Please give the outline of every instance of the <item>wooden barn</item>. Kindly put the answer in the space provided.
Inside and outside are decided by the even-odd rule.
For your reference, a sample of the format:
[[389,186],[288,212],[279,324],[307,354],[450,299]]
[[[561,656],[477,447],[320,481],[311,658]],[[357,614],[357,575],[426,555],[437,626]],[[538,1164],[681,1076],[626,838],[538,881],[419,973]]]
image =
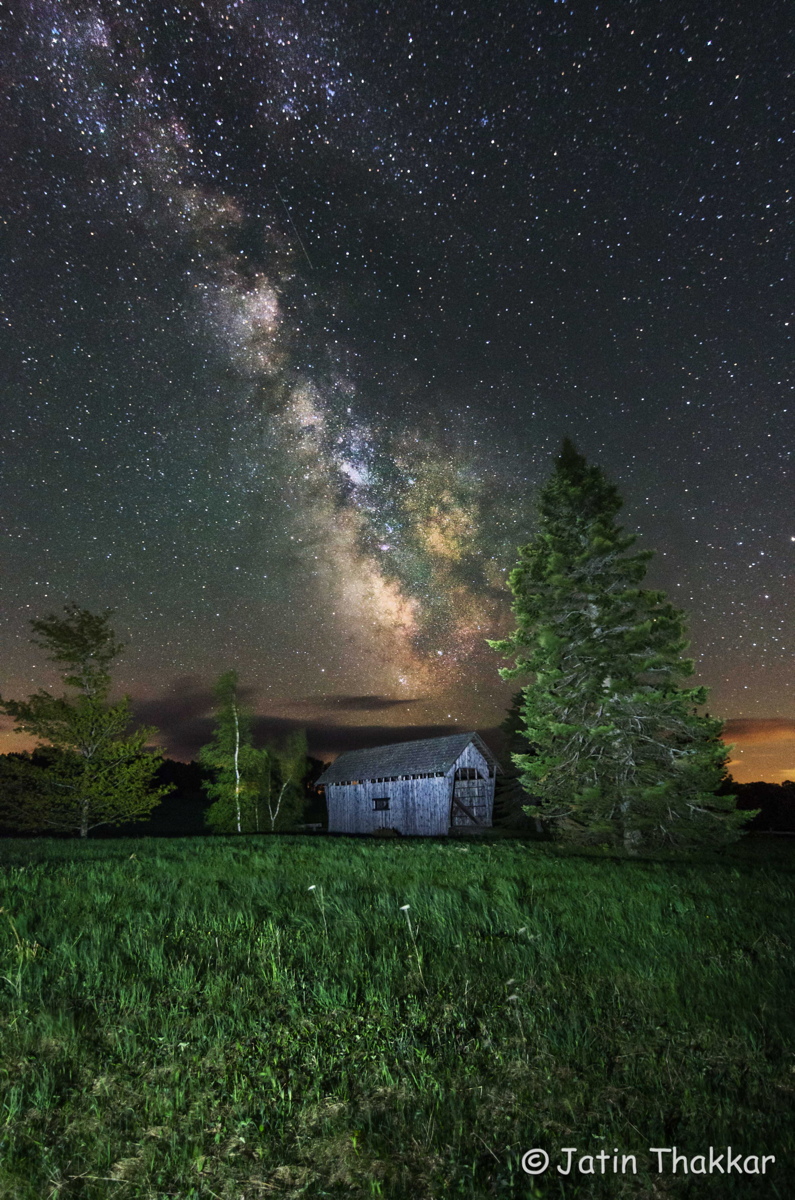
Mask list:
[[382,829],[394,829],[405,835],[439,836],[457,830],[491,826],[496,772],[501,770],[499,763],[476,732],[412,741],[343,753],[316,781],[325,788],[330,832],[351,833],[374,833]]

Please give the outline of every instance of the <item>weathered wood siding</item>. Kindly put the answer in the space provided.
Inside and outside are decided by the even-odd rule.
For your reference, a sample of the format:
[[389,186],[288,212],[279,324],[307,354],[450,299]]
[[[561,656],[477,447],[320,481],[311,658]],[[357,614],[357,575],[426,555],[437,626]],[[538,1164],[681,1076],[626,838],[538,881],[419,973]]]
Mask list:
[[[424,778],[396,779],[379,782],[369,780],[356,783],[327,784],[325,788],[330,832],[349,833],[373,833],[383,828],[393,828],[406,835],[423,836],[439,836],[448,834],[451,824],[451,809],[456,770],[467,767],[476,768],[482,776],[485,784],[486,807],[484,824],[490,826],[492,822],[495,777],[487,761],[474,744],[470,742],[448,773]],[[389,809],[376,811],[373,800],[382,797],[389,798]]]
[[[493,807],[496,779],[493,769],[474,743],[470,743],[459,757],[449,773],[451,805],[456,773],[460,768],[475,768],[483,778],[485,797],[485,813],[481,819],[486,827],[491,827],[493,818]],[[457,815],[451,809],[450,818],[450,825],[458,828],[465,827],[473,828],[477,823],[467,821],[464,813],[456,809]]]
[[[382,828],[394,828],[407,835],[435,836],[448,834],[452,775],[426,778],[402,779],[382,782],[364,781],[354,784],[326,784],[326,794],[330,832],[355,833],[372,833]],[[374,810],[374,800],[379,797],[388,797],[390,806],[387,810]]]

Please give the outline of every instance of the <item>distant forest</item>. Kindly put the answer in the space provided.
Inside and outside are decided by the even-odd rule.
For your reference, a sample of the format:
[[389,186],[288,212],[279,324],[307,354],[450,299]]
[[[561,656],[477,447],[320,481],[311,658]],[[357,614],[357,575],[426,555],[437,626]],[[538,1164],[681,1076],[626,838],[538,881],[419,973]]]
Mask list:
[[[152,812],[150,818],[113,826],[102,826],[92,831],[90,836],[95,838],[122,837],[150,837],[211,836],[212,831],[205,822],[205,814],[212,802],[203,787],[212,775],[211,771],[195,761],[187,763],[166,758],[162,760],[154,777],[154,787],[167,786],[174,789]],[[321,760],[309,757],[309,770],[304,781],[305,798],[304,822],[324,827],[326,812],[324,798],[313,785],[326,766]],[[34,836],[29,833],[17,834],[13,829],[0,825],[0,836]],[[5,758],[14,760],[15,754],[0,756],[0,761]],[[44,836],[58,836],[49,831]]]
[[[202,787],[209,776],[207,769],[197,763],[164,759],[157,771],[155,782],[159,786],[167,785],[175,789],[153,811],[149,819],[118,826],[101,827],[92,833],[91,837],[145,837],[212,836],[205,820],[205,813],[211,802]],[[795,781],[787,781],[780,785],[761,781],[741,784],[729,779],[720,790],[738,796],[738,809],[760,811],[747,828],[751,831],[787,833],[795,834]],[[521,806],[531,800],[517,785],[515,774],[509,766],[504,776],[499,776],[494,811],[494,824],[525,830],[530,835],[537,830],[534,822],[524,817]],[[326,819],[325,799],[315,787],[315,781],[327,766],[320,759],[309,758],[310,769],[304,781],[305,794],[304,823],[325,829]],[[0,836],[10,836],[14,831],[0,826]]]
[[795,833],[795,781],[788,780],[780,785],[762,781],[742,784],[728,780],[721,790],[738,796],[737,808],[744,810],[760,809],[759,814],[747,825],[749,830],[789,833]]

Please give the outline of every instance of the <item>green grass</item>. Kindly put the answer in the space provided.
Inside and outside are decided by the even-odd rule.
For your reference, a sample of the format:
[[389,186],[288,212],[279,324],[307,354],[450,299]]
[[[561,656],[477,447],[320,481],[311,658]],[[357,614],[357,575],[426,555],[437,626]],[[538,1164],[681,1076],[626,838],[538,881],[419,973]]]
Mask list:
[[[553,846],[518,842],[387,841],[293,838],[98,841],[6,840],[0,849],[0,1198],[135,1198],[374,1197],[789,1197],[795,1189],[792,926],[795,847],[755,840],[728,856],[687,863],[560,855]],[[776,1154],[766,1177],[658,1175],[647,1148],[676,1146],[690,1157],[729,1144],[747,1154]],[[554,1165],[563,1146],[637,1154],[638,1175],[558,1176]],[[552,1153],[553,1169],[533,1180],[520,1169],[521,1154],[536,1146]]]

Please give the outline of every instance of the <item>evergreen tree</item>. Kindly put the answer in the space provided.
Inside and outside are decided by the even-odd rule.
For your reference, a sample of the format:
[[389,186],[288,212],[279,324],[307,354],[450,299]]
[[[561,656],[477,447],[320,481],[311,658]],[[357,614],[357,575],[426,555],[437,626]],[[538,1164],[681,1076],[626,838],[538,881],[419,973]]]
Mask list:
[[630,851],[640,846],[722,844],[738,837],[749,814],[735,811],[735,797],[714,794],[726,775],[727,748],[721,740],[722,722],[696,713],[707,697],[707,688],[681,686],[694,670],[692,661],[681,657],[686,645],[684,614],[667,601],[663,592],[641,588],[652,551],[628,552],[636,539],[615,523],[622,501],[616,488],[566,440],[554,471],[539,497],[539,528],[534,540],[519,550],[519,561],[509,577],[517,628],[509,637],[489,644],[516,665],[500,670],[503,678],[534,677],[524,689],[521,710],[523,733],[533,752],[513,755],[524,787],[541,801],[531,815],[541,815],[563,838],[624,846]]
[[50,749],[8,766],[5,773],[13,772],[13,785],[8,789],[3,822],[24,831],[78,832],[83,837],[98,826],[146,819],[152,810],[171,789],[154,787],[154,777],[162,758],[146,748],[157,730],[143,727],[129,734],[132,717],[129,696],[111,705],[108,699],[111,683],[109,665],[122,651],[110,626],[111,609],[99,614],[68,604],[65,617],[52,616],[31,622],[35,643],[44,649],[50,659],[64,668],[62,678],[73,694],[57,697],[42,689],[24,701],[0,700],[0,709],[15,719],[17,731],[29,733]]
[[499,727],[504,737],[504,746],[502,759],[503,769],[496,777],[493,820],[494,824],[516,829],[534,829],[537,834],[543,832],[535,799],[521,784],[522,773],[513,760],[516,755],[526,753],[528,749],[522,717],[524,694],[520,689],[512,698],[511,706]]

